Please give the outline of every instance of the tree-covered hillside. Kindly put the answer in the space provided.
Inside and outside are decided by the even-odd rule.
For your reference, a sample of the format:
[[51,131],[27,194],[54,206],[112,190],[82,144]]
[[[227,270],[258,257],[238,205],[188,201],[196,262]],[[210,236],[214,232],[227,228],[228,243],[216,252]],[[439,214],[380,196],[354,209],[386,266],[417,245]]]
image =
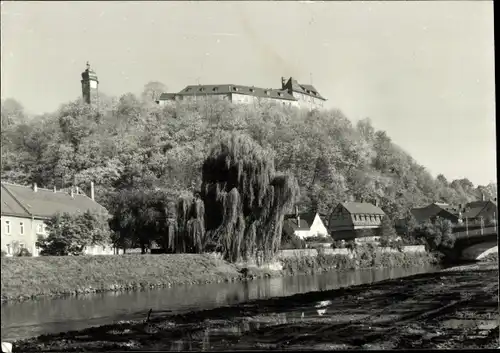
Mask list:
[[377,131],[368,119],[359,122],[355,125],[338,110],[311,112],[268,105],[259,107],[232,104],[221,101],[209,101],[166,107],[155,105],[145,96],[141,99],[131,94],[126,94],[118,99],[102,97],[99,110],[78,101],[65,104],[55,113],[26,119],[21,105],[12,100],[2,101],[2,180],[26,185],[35,182],[41,187],[67,188],[75,184],[88,192],[90,181],[95,181],[97,200],[110,208],[112,203],[110,197],[124,190],[164,191],[173,206],[181,194],[200,190],[203,162],[213,143],[219,141],[224,132],[233,131],[248,135],[263,147],[274,152],[276,170],[293,173],[300,186],[300,206],[303,211],[314,209],[327,214],[338,202],[346,200],[369,201],[379,200],[379,204],[392,219],[403,217],[408,208],[440,200],[454,205],[481,198],[481,189],[487,198],[496,198],[496,185],[480,186],[476,187],[467,179],[448,181],[441,175],[436,179],[391,140],[385,131]]

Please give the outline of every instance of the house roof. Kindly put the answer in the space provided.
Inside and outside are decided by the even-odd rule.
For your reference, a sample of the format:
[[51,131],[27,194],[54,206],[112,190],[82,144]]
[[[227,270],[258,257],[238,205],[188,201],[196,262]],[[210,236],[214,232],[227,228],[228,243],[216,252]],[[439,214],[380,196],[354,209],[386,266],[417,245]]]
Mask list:
[[466,210],[463,215],[464,218],[475,218],[479,216],[482,211],[486,209],[489,205],[493,205],[496,209],[498,205],[494,202],[489,200],[487,201],[476,201],[466,204]]
[[179,92],[175,94],[169,93],[164,93],[160,95],[160,100],[165,100],[174,98],[176,96],[212,95],[229,94],[229,93],[249,95],[264,98],[270,98],[297,101],[297,99],[286,90],[280,89],[268,89],[256,87],[231,84],[221,84],[217,85],[189,85]]
[[300,223],[301,224],[297,225],[297,220],[295,215],[287,215],[289,216],[285,216],[284,225],[291,228],[293,231],[298,230],[308,230],[310,229],[310,225],[306,220],[301,217],[300,219]]
[[[66,213],[75,214],[89,211],[106,214],[107,210],[102,206],[90,198],[85,195],[76,194],[72,197],[69,193],[40,188],[37,188],[36,192],[30,187],[1,182],[2,194],[1,214],[7,214],[40,218],[49,218],[58,213]],[[3,203],[5,194],[7,202]]]
[[377,206],[374,205],[370,203],[352,202],[345,202],[340,204],[350,213],[353,214],[368,214],[381,215],[385,215],[385,212]]
[[439,213],[444,212],[454,216],[458,216],[458,209],[454,207],[447,204],[441,203],[436,203],[436,202],[427,206],[419,208],[414,208],[410,210],[410,211],[418,222],[423,222],[428,220],[432,217],[437,216]]
[[31,216],[12,195],[4,188],[4,184],[2,182],[1,191],[1,214],[4,215],[24,217],[31,217]]

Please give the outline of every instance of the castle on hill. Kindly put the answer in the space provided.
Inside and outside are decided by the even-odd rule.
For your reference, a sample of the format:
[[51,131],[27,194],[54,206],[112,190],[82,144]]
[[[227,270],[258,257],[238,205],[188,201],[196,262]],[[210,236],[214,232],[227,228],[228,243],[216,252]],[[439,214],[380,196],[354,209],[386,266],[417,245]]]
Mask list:
[[[227,100],[233,103],[242,104],[276,103],[286,107],[292,107],[305,108],[309,110],[319,109],[323,109],[326,100],[318,91],[315,87],[309,84],[301,84],[291,76],[288,80],[282,77],[281,82],[281,88],[277,89],[272,88],[268,89],[251,86],[247,86],[231,84],[203,85],[189,85],[179,92],[175,93],[162,93],[156,103],[160,105],[174,104],[180,101],[196,101],[202,99],[211,98]],[[84,102],[97,105],[99,101],[99,83],[97,75],[90,67],[88,61],[86,69],[81,75],[82,95]]]
[[267,102],[276,103],[284,106],[306,108],[310,110],[317,109],[323,109],[326,99],[320,94],[316,88],[311,85],[301,84],[291,77],[287,80],[282,76],[281,89],[267,89],[251,86],[247,86],[231,84],[205,85],[190,85],[186,87],[178,93],[162,93],[157,103],[161,105],[171,104],[180,101],[194,101],[207,98],[207,97],[225,100],[240,104],[255,104]]

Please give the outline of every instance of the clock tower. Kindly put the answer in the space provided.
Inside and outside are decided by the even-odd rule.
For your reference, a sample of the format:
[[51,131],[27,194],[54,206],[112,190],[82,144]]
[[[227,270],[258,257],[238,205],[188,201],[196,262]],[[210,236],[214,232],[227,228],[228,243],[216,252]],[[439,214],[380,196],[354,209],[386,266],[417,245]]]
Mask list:
[[88,104],[97,104],[99,96],[98,95],[98,88],[99,82],[96,74],[90,67],[88,61],[86,65],[86,70],[81,74],[82,78],[81,82],[82,86],[82,94],[84,102]]

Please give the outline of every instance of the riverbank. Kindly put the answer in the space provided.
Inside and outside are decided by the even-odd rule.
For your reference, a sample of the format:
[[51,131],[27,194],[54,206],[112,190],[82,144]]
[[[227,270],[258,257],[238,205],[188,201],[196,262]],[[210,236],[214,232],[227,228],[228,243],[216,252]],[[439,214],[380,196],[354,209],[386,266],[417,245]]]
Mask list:
[[8,301],[33,299],[44,296],[59,296],[114,291],[156,288],[185,284],[216,283],[267,277],[321,272],[335,269],[339,271],[356,269],[390,267],[403,267],[420,266],[436,263],[437,259],[433,255],[425,253],[383,253],[359,250],[353,258],[342,255],[297,256],[281,259],[274,263],[259,267],[243,263],[231,264],[213,255],[205,254],[176,254],[66,257],[34,257],[2,258],[1,289],[2,302]]
[[470,348],[498,348],[498,269],[495,264],[481,264],[442,271],[335,290],[294,295],[289,297],[252,301],[242,305],[168,316],[153,313],[149,322],[127,322],[19,341],[14,344],[15,349],[22,351],[48,350],[53,351],[83,350],[102,351],[117,351],[126,349],[143,350],[216,350],[269,349],[428,349]]

